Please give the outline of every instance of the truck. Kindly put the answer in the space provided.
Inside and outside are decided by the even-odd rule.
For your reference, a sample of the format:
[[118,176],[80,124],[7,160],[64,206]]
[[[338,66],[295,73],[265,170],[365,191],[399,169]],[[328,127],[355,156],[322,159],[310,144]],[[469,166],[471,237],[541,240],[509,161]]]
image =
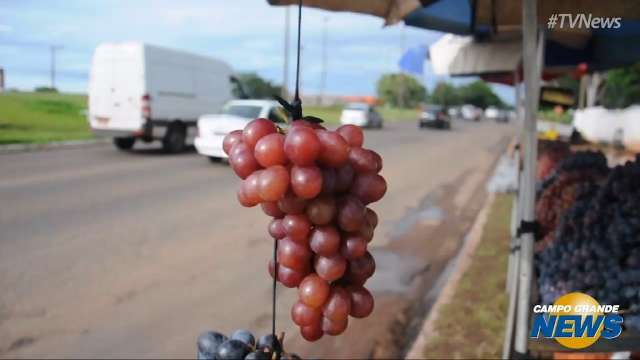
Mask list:
[[200,115],[220,111],[225,103],[232,98],[232,68],[221,60],[189,53],[136,42],[106,43],[98,46],[93,55],[89,79],[88,98],[88,121],[92,131],[96,136],[113,138],[114,145],[121,150],[130,150],[137,141],[149,142],[160,140],[165,151],[171,153],[182,152],[195,135],[197,120]]

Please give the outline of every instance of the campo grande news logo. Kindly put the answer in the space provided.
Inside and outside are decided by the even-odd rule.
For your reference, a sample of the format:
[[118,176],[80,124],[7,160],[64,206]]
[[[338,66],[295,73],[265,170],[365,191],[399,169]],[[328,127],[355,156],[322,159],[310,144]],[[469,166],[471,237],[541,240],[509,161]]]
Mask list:
[[620,305],[601,305],[592,297],[586,294],[578,292],[574,292],[559,297],[553,305],[535,305],[533,309],[535,314],[530,335],[531,339],[541,337],[552,338],[565,347],[573,349],[581,349],[591,346],[601,337],[605,339],[613,339],[619,337],[622,331],[623,318],[618,313]]

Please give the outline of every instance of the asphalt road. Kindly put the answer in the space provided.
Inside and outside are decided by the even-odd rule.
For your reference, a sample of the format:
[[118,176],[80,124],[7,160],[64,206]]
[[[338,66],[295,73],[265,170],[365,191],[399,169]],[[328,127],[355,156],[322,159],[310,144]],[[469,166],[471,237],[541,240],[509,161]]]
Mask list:
[[[202,330],[214,328],[225,332],[244,327],[264,334],[270,327],[270,278],[266,270],[272,244],[266,232],[268,220],[259,209],[243,209],[236,201],[237,180],[226,164],[214,164],[193,152],[168,156],[152,148],[122,154],[106,144],[92,147],[0,155],[0,357],[195,357],[195,339]],[[455,123],[453,131],[416,130],[415,123],[391,123],[382,131],[367,131],[365,145],[383,154],[389,190],[384,200],[374,206],[382,219],[373,244],[381,250],[389,245],[395,233],[402,231],[408,212],[425,195],[456,179],[461,179],[459,189],[447,194],[461,209],[487,173],[509,137],[514,134],[514,125],[487,123]],[[288,312],[295,296],[295,290],[279,290],[278,325],[291,341],[298,343]]]

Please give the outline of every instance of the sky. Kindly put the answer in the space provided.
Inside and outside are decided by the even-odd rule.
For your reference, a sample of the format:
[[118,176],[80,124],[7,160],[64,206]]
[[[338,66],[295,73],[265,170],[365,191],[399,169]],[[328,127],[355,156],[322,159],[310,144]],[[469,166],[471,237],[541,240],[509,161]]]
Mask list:
[[[88,75],[92,53],[96,46],[104,42],[137,41],[178,49],[219,58],[229,63],[236,72],[254,72],[279,84],[283,80],[285,8],[269,6],[266,0],[62,0],[0,0],[0,66],[5,69],[6,87],[27,90],[50,84],[50,45],[62,46],[56,53],[56,85],[63,92],[86,92]],[[321,90],[322,58],[322,38],[326,20],[328,61],[325,93],[335,95],[375,95],[375,83],[382,74],[400,71],[397,64],[405,48],[433,44],[443,33],[398,25],[383,27],[383,19],[361,14],[328,12],[309,8],[303,8],[301,81],[303,94],[318,94]],[[291,22],[289,87],[293,86],[295,69],[294,52],[297,11],[293,6],[290,10]],[[448,79],[433,75],[429,64],[425,64],[425,75],[417,77],[430,91],[438,81],[447,80],[462,83],[474,80],[467,78]],[[507,102],[513,103],[513,90],[509,86],[494,86],[497,93]]]

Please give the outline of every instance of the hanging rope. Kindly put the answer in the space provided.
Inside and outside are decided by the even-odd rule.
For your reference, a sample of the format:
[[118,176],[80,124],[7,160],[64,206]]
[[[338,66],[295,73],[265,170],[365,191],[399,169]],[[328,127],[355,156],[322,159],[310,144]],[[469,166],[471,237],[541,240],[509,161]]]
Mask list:
[[[298,5],[297,51],[296,72],[296,76],[295,93],[293,102],[289,103],[279,96],[275,96],[276,100],[289,112],[294,120],[302,119],[302,103],[299,94],[300,61],[301,53],[301,33],[302,11],[302,0],[298,0]],[[272,335],[276,338],[276,293],[277,289],[278,267],[277,254],[278,244],[278,240],[274,238],[273,255],[274,273],[272,285]],[[312,116],[307,118],[311,121],[314,121]]]

